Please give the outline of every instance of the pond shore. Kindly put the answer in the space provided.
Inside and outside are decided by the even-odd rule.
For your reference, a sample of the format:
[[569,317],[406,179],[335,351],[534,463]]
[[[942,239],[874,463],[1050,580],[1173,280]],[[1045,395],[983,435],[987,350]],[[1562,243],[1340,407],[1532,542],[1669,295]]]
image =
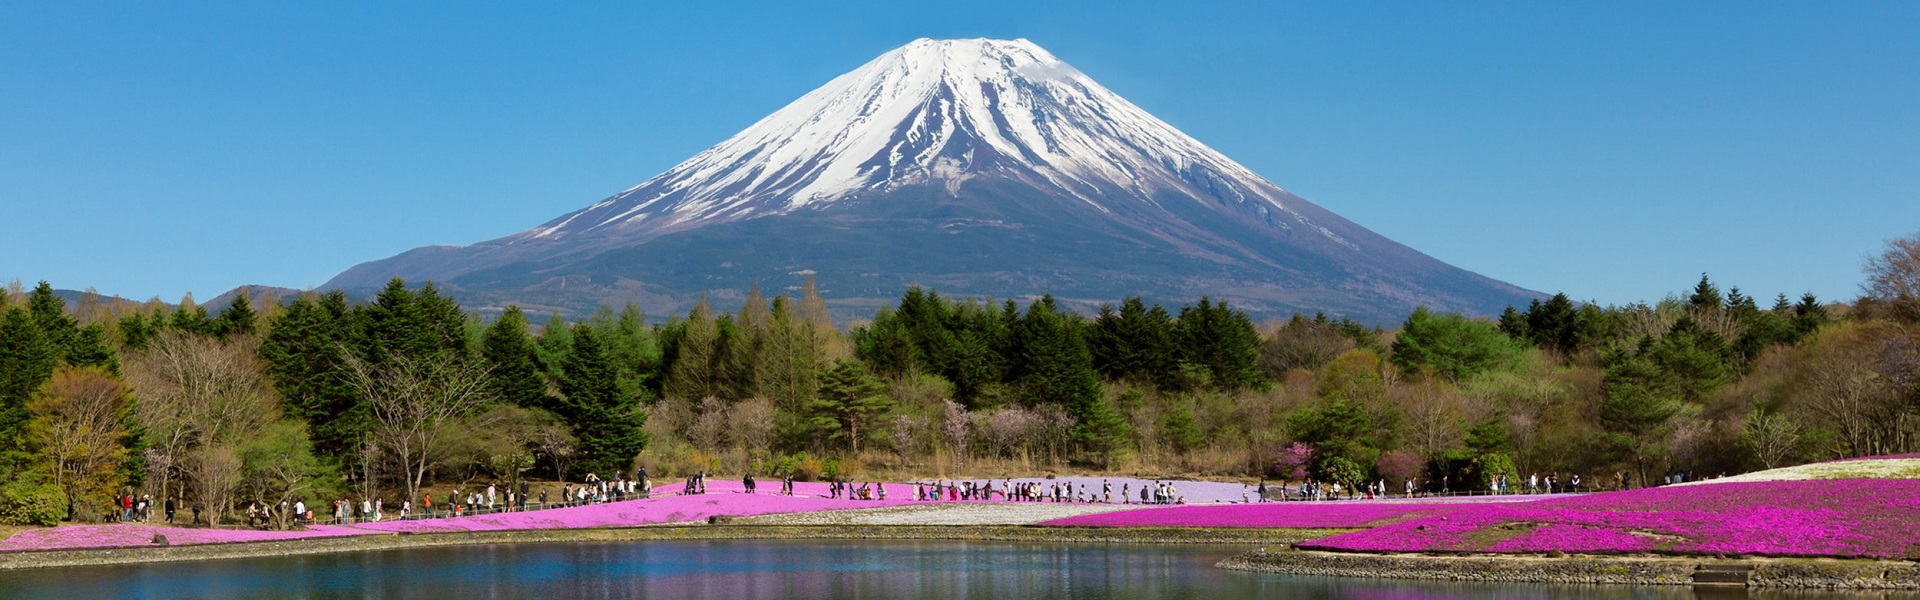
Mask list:
[[635,527],[391,534],[189,545],[44,550],[0,553],[0,570],[272,557],[485,544],[593,542],[616,542],[658,540],[810,539],[823,540],[920,540],[1067,543],[1108,543],[1285,545],[1345,531],[1324,529],[1160,528],[1090,528],[1001,525],[746,525],[724,523],[709,525],[655,525]]
[[1637,585],[1723,585],[1778,589],[1876,590],[1920,590],[1920,562],[1887,560],[1742,557],[1738,558],[1646,555],[1560,555],[1383,554],[1263,549],[1238,555],[1218,564],[1220,568],[1296,575],[1512,583]]

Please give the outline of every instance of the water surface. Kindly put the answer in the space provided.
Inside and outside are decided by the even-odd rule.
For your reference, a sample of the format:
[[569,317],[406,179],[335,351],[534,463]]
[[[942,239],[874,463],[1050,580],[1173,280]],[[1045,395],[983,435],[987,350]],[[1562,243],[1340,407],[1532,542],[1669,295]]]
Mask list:
[[598,599],[603,598],[679,598],[745,600],[768,598],[909,598],[917,600],[1008,598],[1153,598],[1223,600],[1247,598],[1386,599],[1571,599],[1602,598],[1664,600],[1767,598],[1793,599],[1898,598],[1920,600],[1919,596],[1729,592],[1697,595],[1692,589],[1669,587],[1504,585],[1297,577],[1220,570],[1211,565],[1246,548],[1230,547],[910,541],[647,541],[589,543],[484,545],[290,557],[0,572],[0,598],[209,598],[381,598],[455,600],[506,598]]

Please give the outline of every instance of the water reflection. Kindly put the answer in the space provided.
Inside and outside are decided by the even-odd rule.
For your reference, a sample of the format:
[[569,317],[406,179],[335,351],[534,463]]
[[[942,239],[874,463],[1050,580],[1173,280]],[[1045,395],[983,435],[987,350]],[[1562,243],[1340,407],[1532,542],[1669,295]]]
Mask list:
[[1222,600],[1230,598],[1296,598],[1364,600],[1601,598],[1665,600],[1896,598],[1920,600],[1917,594],[1747,593],[1742,590],[1701,591],[1679,588],[1462,584],[1405,581],[1290,577],[1217,570],[1211,564],[1241,549],[1220,547],[944,542],[679,541],[480,546],[261,559],[0,572],[0,598],[420,598],[466,600],[481,598],[676,598],[737,600],[767,598],[912,598],[918,600],[977,598],[1157,598]]

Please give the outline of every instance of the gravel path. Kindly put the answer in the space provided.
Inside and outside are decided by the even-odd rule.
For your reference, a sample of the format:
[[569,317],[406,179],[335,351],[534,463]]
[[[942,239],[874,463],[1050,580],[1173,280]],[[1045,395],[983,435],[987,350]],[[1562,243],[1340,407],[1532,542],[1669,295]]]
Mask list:
[[935,503],[879,508],[764,515],[739,519],[736,523],[762,525],[1026,525],[1062,518],[1127,510],[1140,507],[1123,505],[984,502]]

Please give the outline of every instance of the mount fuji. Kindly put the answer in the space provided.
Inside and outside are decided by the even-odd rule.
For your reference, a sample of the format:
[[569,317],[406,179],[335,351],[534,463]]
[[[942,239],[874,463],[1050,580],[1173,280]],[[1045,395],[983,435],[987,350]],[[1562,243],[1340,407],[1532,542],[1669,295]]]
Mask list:
[[590,311],[597,305],[639,300],[651,310],[679,310],[709,290],[723,297],[756,283],[782,289],[812,274],[839,309],[872,310],[917,283],[957,296],[1020,298],[1046,293],[1083,308],[1135,294],[1175,305],[1209,294],[1260,315],[1321,311],[1373,322],[1396,321],[1416,306],[1484,315],[1538,297],[1535,293],[1442,263],[1299,198],[1116,95],[1030,41],[919,39],[836,78],[737,134],[630,189],[515,235],[465,246],[431,246],[351,267],[322,288],[367,291],[396,276],[415,282],[430,279],[473,308],[512,303],[539,310]]

